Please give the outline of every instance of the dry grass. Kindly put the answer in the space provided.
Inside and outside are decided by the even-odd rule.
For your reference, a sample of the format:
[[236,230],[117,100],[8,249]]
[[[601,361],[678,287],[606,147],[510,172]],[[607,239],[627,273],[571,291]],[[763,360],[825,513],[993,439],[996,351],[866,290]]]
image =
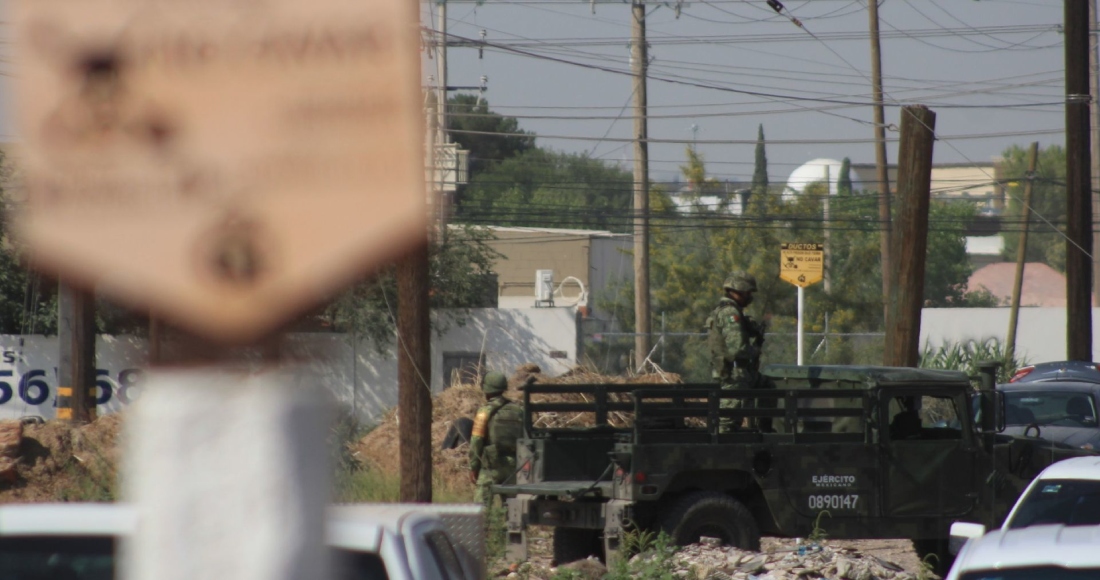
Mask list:
[[123,414],[117,413],[101,417],[89,424],[78,426],[59,421],[51,421],[37,425],[27,425],[24,429],[20,460],[17,469],[19,477],[17,483],[0,485],[0,503],[20,503],[54,501],[110,501],[115,499],[117,490],[118,440]]

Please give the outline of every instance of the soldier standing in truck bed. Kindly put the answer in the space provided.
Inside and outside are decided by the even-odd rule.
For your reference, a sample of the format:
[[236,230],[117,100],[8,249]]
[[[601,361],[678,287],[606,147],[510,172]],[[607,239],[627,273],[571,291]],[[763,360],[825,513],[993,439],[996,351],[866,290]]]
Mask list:
[[521,405],[504,397],[503,394],[507,388],[507,380],[503,373],[494,371],[486,374],[482,382],[482,390],[488,402],[476,412],[470,441],[469,456],[470,479],[476,486],[474,502],[483,504],[487,510],[492,504],[493,498],[491,485],[504,483],[516,473],[516,441],[523,433],[523,410]]
[[[723,285],[725,294],[706,322],[713,379],[719,382],[723,390],[775,388],[775,384],[759,373],[760,358],[764,341],[764,327],[743,313],[753,301],[753,294],[757,289],[755,277],[743,271],[738,271],[728,276]],[[752,399],[723,399],[719,405],[723,408],[751,408],[755,406]],[[742,426],[731,418],[721,417],[719,423],[719,432],[729,432]],[[772,421],[769,417],[750,422],[764,431],[771,431]],[[774,401],[767,399],[761,401],[760,408],[774,408]]]

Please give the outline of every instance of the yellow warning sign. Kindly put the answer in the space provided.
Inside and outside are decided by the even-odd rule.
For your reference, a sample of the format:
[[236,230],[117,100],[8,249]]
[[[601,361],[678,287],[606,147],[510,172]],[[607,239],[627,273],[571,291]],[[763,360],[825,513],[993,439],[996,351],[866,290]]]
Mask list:
[[807,287],[823,280],[824,245],[820,243],[781,243],[781,254],[780,278],[794,285],[801,287]]

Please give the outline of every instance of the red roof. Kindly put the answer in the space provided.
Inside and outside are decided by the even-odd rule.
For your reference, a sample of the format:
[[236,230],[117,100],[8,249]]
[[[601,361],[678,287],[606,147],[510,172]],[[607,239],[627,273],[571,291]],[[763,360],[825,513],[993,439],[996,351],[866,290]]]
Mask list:
[[[1066,307],[1066,279],[1064,275],[1043,263],[1034,262],[1025,264],[1020,306],[1039,306]],[[975,271],[968,281],[968,290],[973,291],[983,288],[995,295],[1003,305],[1010,305],[1015,275],[1016,264],[1012,262],[1002,262],[987,265]],[[1095,305],[1095,296],[1092,303]]]

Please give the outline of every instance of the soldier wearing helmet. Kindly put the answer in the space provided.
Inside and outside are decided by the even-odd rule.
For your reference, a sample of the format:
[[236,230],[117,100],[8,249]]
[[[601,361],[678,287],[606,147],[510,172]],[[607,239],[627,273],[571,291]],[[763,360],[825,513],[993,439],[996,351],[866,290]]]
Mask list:
[[519,404],[503,396],[508,385],[504,373],[494,371],[486,374],[482,381],[481,388],[488,402],[478,410],[475,416],[469,450],[470,481],[476,485],[474,501],[490,508],[493,500],[491,485],[505,483],[515,472],[516,441],[523,433],[523,409]]
[[[753,293],[757,291],[756,279],[745,271],[737,271],[727,277],[723,285],[725,294],[706,322],[711,359],[712,377],[725,389],[775,388],[773,384],[759,373],[759,364],[764,338],[764,327],[753,320],[743,312],[753,301]],[[720,404],[724,408],[738,408],[744,406],[753,406],[751,399],[723,399]],[[730,418],[722,417],[719,422],[720,432],[728,432],[741,427]],[[761,430],[771,431],[771,419],[761,419],[758,425]],[[763,406],[774,406],[770,403]]]

